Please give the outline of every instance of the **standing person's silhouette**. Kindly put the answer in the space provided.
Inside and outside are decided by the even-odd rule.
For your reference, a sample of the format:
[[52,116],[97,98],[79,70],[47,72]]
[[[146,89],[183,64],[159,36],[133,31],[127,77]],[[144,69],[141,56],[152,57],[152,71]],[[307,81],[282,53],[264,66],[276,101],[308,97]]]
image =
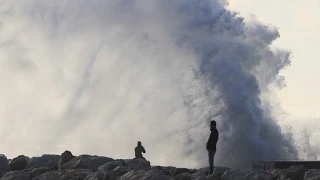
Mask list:
[[208,150],[209,164],[209,174],[211,174],[213,173],[214,165],[214,156],[216,152],[216,146],[219,136],[218,129],[217,131],[216,125],[216,121],[212,120],[210,124],[210,128],[211,132],[210,136],[206,145],[206,149]]
[[145,159],[142,154],[142,153],[146,153],[146,152],[143,146],[142,146],[140,141],[138,141],[137,146],[135,149],[135,158]]

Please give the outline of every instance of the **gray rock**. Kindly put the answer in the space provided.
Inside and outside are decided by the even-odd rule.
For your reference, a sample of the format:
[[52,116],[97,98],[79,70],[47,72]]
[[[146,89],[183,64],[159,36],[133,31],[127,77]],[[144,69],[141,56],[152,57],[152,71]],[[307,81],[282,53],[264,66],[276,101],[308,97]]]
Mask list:
[[181,173],[175,176],[174,175],[174,180],[191,180],[195,178],[189,173],[187,172],[183,172],[185,173]]
[[170,180],[170,178],[157,171],[147,171],[149,172],[145,173],[141,180]]
[[109,162],[99,167],[98,169],[102,171],[109,171],[115,169],[115,168],[121,166],[119,167],[124,166],[127,164],[122,160],[115,160],[110,162]]
[[290,178],[292,180],[300,180],[304,178],[304,175],[307,170],[303,165],[299,165],[301,166],[293,166],[289,168],[284,171],[285,172],[284,175],[286,172],[286,178]]
[[172,172],[171,173],[172,176],[176,176],[183,173],[187,173],[192,174],[194,171],[195,173],[195,171],[185,168],[174,168]]
[[169,166],[166,167],[162,166],[153,166],[149,169],[152,170],[158,171],[167,176],[171,176],[171,173],[174,171],[175,167]]
[[221,177],[226,171],[230,170],[230,168],[224,167],[215,167],[213,173],[215,175]]
[[238,180],[236,179],[243,180],[276,180],[276,177],[272,175],[273,174],[261,170],[243,169],[232,169],[228,171],[227,171],[221,176],[221,180]]
[[25,169],[26,165],[27,166],[28,159],[27,157],[23,155],[19,155],[18,157],[12,159],[10,163],[10,167],[12,171],[18,170],[22,170]]
[[83,179],[85,180],[104,180],[104,177],[105,173],[99,170],[96,171],[96,172],[89,174]]
[[153,171],[153,170],[147,172],[143,170],[133,171],[135,170],[128,172],[119,178],[119,180],[171,180],[168,177],[157,171]]
[[207,175],[209,171],[208,167],[204,167],[206,168],[202,168],[195,170],[196,171],[192,174],[197,175],[206,176]]
[[210,175],[209,175],[204,179],[209,180],[220,180],[220,177],[218,175],[212,174]]
[[2,175],[11,170],[10,166],[9,165],[9,161],[5,155],[1,154],[0,155],[0,177],[2,177]]
[[266,171],[266,172],[270,173],[278,179],[285,179],[285,175],[284,177],[283,173],[281,169],[270,169]]
[[81,180],[85,178],[87,175],[92,173],[92,171],[88,169],[69,169],[65,170],[58,170],[45,173],[38,176],[32,179],[33,180],[79,180],[79,179]]
[[128,171],[129,173],[129,169],[125,167],[119,166],[118,167],[112,170],[107,172],[104,177],[103,180],[115,180],[119,177],[127,173]]
[[312,169],[307,171],[306,171],[304,175],[304,180],[308,180],[313,178],[316,179],[318,178],[319,180],[320,178],[317,177],[320,177],[320,170],[318,169]]
[[142,179],[142,178],[146,172],[147,171],[142,170],[138,170],[138,171],[131,170],[120,177],[119,180],[138,180]]
[[202,177],[197,177],[192,180],[207,180],[206,177],[200,176]]
[[46,167],[39,167],[41,168],[37,168],[25,170],[25,172],[27,172],[31,178],[37,177],[38,176],[47,172],[50,172],[51,170],[50,168]]
[[70,162],[75,156],[69,151],[67,150],[63,152],[60,157],[59,162],[58,169],[63,169],[63,167],[66,163]]
[[2,180],[31,180],[31,177],[25,172],[21,170],[16,170],[18,171],[12,171],[5,174],[1,179]]
[[33,157],[29,159],[28,158],[28,163],[26,168],[28,169],[35,168],[46,167],[52,169],[58,169],[58,164],[60,157],[59,155],[55,155],[45,154],[40,157]]
[[97,171],[99,167],[114,160],[111,158],[99,156],[81,155],[74,158],[70,161],[67,163],[63,165],[63,169],[89,169],[93,171]]
[[147,169],[151,168],[150,163],[149,161],[142,159],[131,159],[129,160],[125,160],[126,163],[129,169],[136,170],[149,170]]
[[308,179],[309,180],[320,180],[320,175],[316,176],[315,176]]

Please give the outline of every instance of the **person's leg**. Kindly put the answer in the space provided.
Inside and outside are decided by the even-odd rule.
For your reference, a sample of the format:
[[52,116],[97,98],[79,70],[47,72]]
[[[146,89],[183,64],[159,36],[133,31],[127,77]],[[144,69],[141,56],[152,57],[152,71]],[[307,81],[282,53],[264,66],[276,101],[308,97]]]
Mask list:
[[213,170],[215,166],[214,165],[214,158],[216,151],[217,150],[212,150],[212,168]]
[[208,150],[209,164],[209,174],[212,174],[213,172],[213,155],[214,155],[212,150]]

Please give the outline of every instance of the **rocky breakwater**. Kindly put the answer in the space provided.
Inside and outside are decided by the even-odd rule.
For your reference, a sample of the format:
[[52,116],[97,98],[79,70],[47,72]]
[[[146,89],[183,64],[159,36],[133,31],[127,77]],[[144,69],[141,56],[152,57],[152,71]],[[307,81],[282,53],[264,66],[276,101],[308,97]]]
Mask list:
[[34,157],[30,158],[22,155],[10,160],[5,156],[0,154],[0,180],[320,180],[320,170],[309,170],[302,166],[295,166],[285,169],[275,169],[266,171],[249,169],[232,169],[225,167],[216,167],[212,175],[208,175],[208,168],[192,169],[172,167],[156,166],[151,166],[149,161],[141,159],[113,159],[109,157],[86,155],[73,156],[70,151],[66,151],[60,155],[43,155],[40,157]]

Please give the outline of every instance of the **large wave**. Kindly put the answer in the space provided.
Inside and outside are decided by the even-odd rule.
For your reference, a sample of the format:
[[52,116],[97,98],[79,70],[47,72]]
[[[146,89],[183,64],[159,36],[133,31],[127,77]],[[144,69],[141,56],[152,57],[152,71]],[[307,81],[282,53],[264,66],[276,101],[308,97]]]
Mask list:
[[290,53],[283,49],[270,48],[272,42],[279,37],[279,33],[275,27],[263,24],[255,20],[248,20],[225,8],[226,2],[215,0],[188,0],[176,1],[160,0],[120,1],[106,0],[51,1],[41,0],[10,1],[0,0],[0,61],[1,65],[0,116],[1,151],[10,156],[25,154],[32,156],[47,153],[60,153],[67,149],[76,154],[97,154],[120,158],[132,158],[134,154],[133,150],[137,141],[141,141],[147,152],[145,156],[153,164],[199,167],[208,165],[205,144],[210,132],[208,126],[210,120],[215,119],[220,135],[215,165],[237,167],[250,167],[252,160],[289,159],[298,159],[298,153],[289,134],[283,132],[274,117],[267,101],[261,97],[263,93],[268,94],[269,86],[282,86],[285,80],[278,73],[290,63]]

